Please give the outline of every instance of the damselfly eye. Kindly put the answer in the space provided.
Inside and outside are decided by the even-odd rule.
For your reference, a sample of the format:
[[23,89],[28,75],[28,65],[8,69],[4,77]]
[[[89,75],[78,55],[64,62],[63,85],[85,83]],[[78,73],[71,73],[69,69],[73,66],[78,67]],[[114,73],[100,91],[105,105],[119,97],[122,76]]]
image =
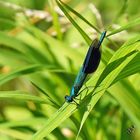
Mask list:
[[68,95],[67,96],[66,94],[65,99],[67,99]]

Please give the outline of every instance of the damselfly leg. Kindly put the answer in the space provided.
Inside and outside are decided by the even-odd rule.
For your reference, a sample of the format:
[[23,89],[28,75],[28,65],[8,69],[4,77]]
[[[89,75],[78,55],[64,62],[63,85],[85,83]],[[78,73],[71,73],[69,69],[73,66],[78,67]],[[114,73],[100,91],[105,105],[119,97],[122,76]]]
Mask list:
[[[77,100],[79,100],[79,103],[82,99],[82,94],[81,93],[85,91],[86,90],[85,96],[83,97],[86,97],[89,91],[89,88],[95,88],[95,86],[86,86],[86,83],[84,86],[86,87],[80,91],[75,98]],[[80,95],[80,98],[76,98],[79,96]]]

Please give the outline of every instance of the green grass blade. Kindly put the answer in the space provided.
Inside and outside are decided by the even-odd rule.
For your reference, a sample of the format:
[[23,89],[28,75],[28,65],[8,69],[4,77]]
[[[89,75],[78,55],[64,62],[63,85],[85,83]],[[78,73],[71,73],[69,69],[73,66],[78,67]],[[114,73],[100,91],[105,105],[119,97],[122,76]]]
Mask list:
[[58,1],[62,4],[63,4],[64,7],[68,9],[68,10],[74,14],[86,23],[91,27],[97,31],[97,32],[101,33],[99,29],[93,25],[86,19],[80,14],[76,11],[63,2],[60,0]]
[[75,110],[76,109],[76,105],[64,104],[56,113],[52,115],[53,116],[49,118],[51,119],[47,120],[47,121],[43,127],[36,133],[35,134],[32,138],[32,140],[37,140],[42,139],[46,136],[51,132],[58,126],[67,118],[70,117]]
[[[126,0],[118,1],[101,2],[97,1],[91,2],[83,0],[84,1],[43,0],[35,2],[31,1],[14,1],[14,4],[9,0],[9,2],[4,1],[0,3],[0,63],[0,106],[1,110],[0,119],[0,139],[5,140],[21,139],[44,140],[56,140],[75,139],[76,135],[78,140],[107,139],[123,140],[130,139],[139,139],[140,121],[140,57],[140,37],[139,32],[140,18],[139,13],[140,9],[138,0],[134,1],[130,1]],[[79,105],[64,103],[64,98],[65,94],[69,95],[73,82],[82,63],[88,48],[84,46],[90,45],[94,31],[99,35],[104,26],[111,28],[107,32],[106,38],[102,45],[102,60],[97,70],[90,79],[86,82],[86,86],[90,86],[89,90],[84,90],[75,100]],[[128,134],[133,125],[133,130]],[[84,84],[81,90],[85,88]],[[127,39],[132,38],[131,41]],[[109,37],[115,35],[111,38]]]
[[49,102],[49,104],[51,103],[46,100],[47,99],[43,99],[37,96],[29,95],[29,93],[22,91],[0,91],[0,99],[8,99],[12,100],[10,99],[15,100],[16,100],[20,101],[18,100],[23,101],[32,101],[38,103],[44,103],[48,104]]
[[[6,34],[7,33],[0,32],[0,43],[5,46],[9,46],[8,47],[18,51],[21,53],[31,61],[29,62],[36,63],[41,63],[45,64],[49,62],[49,60],[43,52],[42,52],[38,49],[27,44],[27,43],[20,40],[16,38]],[[39,57],[36,57],[37,56]]]
[[[19,121],[13,121],[0,123],[0,128],[4,128],[17,127],[26,126],[30,126],[31,127],[33,125],[43,124],[46,119],[47,118],[43,118],[39,117],[41,118],[30,118],[25,120]],[[11,92],[10,94],[12,94]]]
[[[9,66],[14,69],[18,67],[21,67],[26,65],[32,62],[26,57],[28,56],[26,56],[22,53],[13,49],[11,49],[8,47],[3,46],[5,47],[1,48],[0,49],[0,53],[1,51],[0,56],[0,64],[4,66]],[[6,57],[7,56],[9,57]]]
[[[47,69],[47,66],[39,65],[29,65],[31,66],[27,66],[17,70],[13,71],[12,72],[7,74],[8,75],[0,75],[0,85],[1,85],[11,80],[20,76],[26,75],[29,74],[40,71],[44,69],[45,69],[45,66]],[[51,69],[51,67],[48,67],[48,69]]]
[[24,44],[20,41],[11,36],[7,35],[7,34],[0,31],[0,42],[1,44],[12,48],[22,53],[25,53],[26,51],[26,45]]
[[6,135],[11,137],[12,140],[13,138],[16,139],[25,140],[26,138],[26,140],[32,137],[31,136],[31,135],[20,131],[14,130],[16,129],[5,128],[1,128],[0,131],[0,133],[5,135],[6,137]]
[[33,85],[42,93],[46,96],[47,96],[50,101],[53,105],[55,107],[58,109],[60,107],[48,94],[48,92],[47,94],[45,90],[44,90],[36,84],[32,82]]
[[8,19],[2,18],[0,18],[0,26],[1,24],[0,30],[4,30],[11,29],[15,27],[15,25],[14,21]]
[[[81,63],[81,55],[74,49],[69,47],[66,43],[59,40],[56,40],[56,39],[52,37],[47,34],[46,34],[38,29],[32,26],[31,27],[27,27],[29,31],[33,33],[34,34],[36,35],[34,36],[39,36],[41,39],[42,40],[46,43],[47,43],[50,48],[50,49],[53,53],[55,57],[59,63],[60,64],[64,67],[66,68],[69,67],[65,64],[68,64],[68,60],[65,58],[70,58],[74,64],[75,65],[77,66],[79,63],[80,61]],[[60,52],[62,53],[58,53],[58,49]],[[78,61],[73,61],[76,59]]]
[[91,43],[91,39],[89,37],[83,30],[74,20],[68,13],[66,9],[57,1],[59,0],[56,0],[57,3],[59,7],[70,21],[80,33],[88,44],[89,46]]
[[109,34],[106,36],[108,37],[112,35],[120,32],[124,30],[126,30],[130,28],[134,27],[138,25],[140,25],[140,18],[137,18],[133,20],[128,22],[128,24],[124,25],[118,29],[117,29],[113,31]]
[[113,84],[119,81],[120,80],[125,78],[136,73],[140,72],[140,62],[139,64],[140,57],[140,53],[138,53],[134,59],[128,64],[118,76],[117,78],[116,76],[116,80],[115,78],[113,82],[112,84]]
[[119,103],[125,112],[132,121],[134,124],[135,125],[137,126],[137,130],[140,130],[140,104],[139,102],[140,98],[137,94],[137,91],[134,89],[132,87],[128,80],[124,80],[114,85],[109,89],[110,93]]

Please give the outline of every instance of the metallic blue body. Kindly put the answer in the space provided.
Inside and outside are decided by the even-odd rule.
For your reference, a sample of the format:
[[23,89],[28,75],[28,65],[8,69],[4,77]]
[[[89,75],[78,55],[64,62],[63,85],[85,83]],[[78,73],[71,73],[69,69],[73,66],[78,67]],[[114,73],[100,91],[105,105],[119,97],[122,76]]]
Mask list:
[[81,88],[86,80],[87,76],[92,73],[95,72],[99,64],[101,56],[100,50],[99,49],[104,38],[105,38],[106,32],[105,30],[101,35],[100,39],[98,42],[97,40],[93,42],[92,43],[88,51],[86,56],[82,67],[79,72],[71,89],[70,96],[66,95],[65,98],[67,102],[72,102],[75,97],[79,95],[78,94]]
[[84,68],[81,68],[75,80],[74,84],[71,89],[70,96],[74,97],[75,96],[77,95],[83,84],[87,76],[88,75],[81,70]]

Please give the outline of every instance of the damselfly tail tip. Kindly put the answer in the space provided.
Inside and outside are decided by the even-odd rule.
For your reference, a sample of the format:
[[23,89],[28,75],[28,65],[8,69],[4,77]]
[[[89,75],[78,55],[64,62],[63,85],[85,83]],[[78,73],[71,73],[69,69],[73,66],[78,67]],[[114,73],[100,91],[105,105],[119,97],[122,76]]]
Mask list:
[[94,46],[96,48],[100,48],[101,45],[106,35],[107,30],[106,32],[106,30],[102,32],[101,35],[100,39],[99,40],[95,39],[92,43],[91,46]]
[[106,30],[102,32],[100,40],[101,38],[103,40],[105,38],[107,31]]
[[98,43],[98,46],[99,48],[104,39],[106,35],[107,30],[106,32],[106,30],[102,32],[101,35],[101,36]]

